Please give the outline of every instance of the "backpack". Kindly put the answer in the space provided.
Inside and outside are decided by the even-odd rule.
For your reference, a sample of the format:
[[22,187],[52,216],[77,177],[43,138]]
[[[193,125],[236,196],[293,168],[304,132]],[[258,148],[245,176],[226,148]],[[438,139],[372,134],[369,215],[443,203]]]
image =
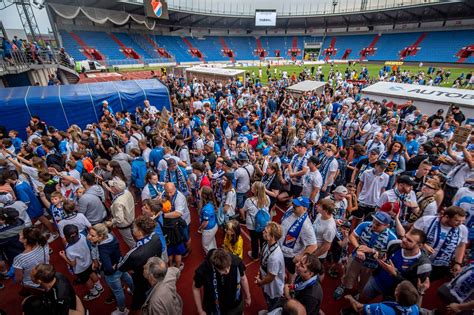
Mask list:
[[270,213],[263,208],[261,208],[257,213],[255,216],[255,228],[256,232],[263,232],[263,231],[268,223],[271,219]]
[[346,183],[345,179],[345,175],[347,170],[347,161],[342,159],[337,159],[339,172],[334,182],[335,187],[336,186],[345,185]]

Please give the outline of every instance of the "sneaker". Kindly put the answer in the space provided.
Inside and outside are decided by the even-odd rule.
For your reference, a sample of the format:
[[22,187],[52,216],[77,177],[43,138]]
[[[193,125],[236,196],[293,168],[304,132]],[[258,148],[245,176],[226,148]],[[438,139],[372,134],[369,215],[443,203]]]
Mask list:
[[99,292],[98,292],[95,294],[94,294],[91,292],[90,292],[84,296],[84,301],[90,301],[95,299],[99,297],[101,293]]
[[115,303],[116,301],[115,297],[112,295],[108,297],[107,297],[104,302],[107,306],[108,305]]
[[335,290],[333,296],[335,300],[340,300],[343,296],[345,292],[345,288],[342,284],[338,286]]
[[55,233],[51,233],[49,237],[47,242],[50,243],[54,242],[59,236],[59,234]]
[[181,263],[179,266],[179,270],[182,271],[184,268],[184,263]]
[[100,295],[104,290],[104,288],[103,287],[97,288],[97,286],[94,286],[94,287]]
[[111,313],[111,315],[125,315],[129,314],[129,310],[126,308],[122,311],[121,311],[117,308],[116,310]]

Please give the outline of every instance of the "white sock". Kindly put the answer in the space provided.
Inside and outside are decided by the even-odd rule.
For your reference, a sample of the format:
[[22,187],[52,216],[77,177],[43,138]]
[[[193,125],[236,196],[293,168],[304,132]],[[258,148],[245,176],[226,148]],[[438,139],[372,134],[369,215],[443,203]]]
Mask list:
[[99,293],[95,287],[93,287],[90,291],[91,294],[93,295],[97,295]]

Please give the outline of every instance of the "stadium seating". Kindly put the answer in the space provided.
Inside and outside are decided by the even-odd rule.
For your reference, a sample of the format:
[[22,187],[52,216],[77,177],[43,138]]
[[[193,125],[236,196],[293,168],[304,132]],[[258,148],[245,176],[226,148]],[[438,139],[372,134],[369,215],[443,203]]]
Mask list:
[[[226,61],[233,59],[222,53],[224,48],[222,39],[217,36],[210,36],[203,38],[197,38],[173,36],[147,35],[149,39],[142,35],[115,32],[111,34],[103,32],[77,31],[73,35],[65,31],[61,31],[64,47],[75,59],[79,60],[87,58],[82,52],[81,41],[90,48],[98,50],[106,59],[115,60],[128,59],[122,51],[124,47],[131,48],[144,60],[161,57],[156,54],[156,47],[163,48],[174,57],[177,62]],[[464,30],[460,31],[441,31],[424,33],[420,32],[404,33],[383,33],[373,47],[377,49],[373,55],[368,55],[365,59],[377,61],[400,60],[400,53],[405,49],[414,51],[403,59],[409,61],[440,62],[455,62],[474,63],[474,56],[461,59],[456,55],[464,46],[474,45],[474,30]],[[234,60],[255,60],[260,58],[254,54],[259,47],[265,51],[267,57],[275,57],[275,52],[279,50],[281,57],[289,58],[288,51],[293,49],[301,51],[296,58],[301,59],[305,41],[317,42],[323,41],[322,37],[298,36],[263,36],[258,38],[251,36],[231,36],[223,38],[225,46],[232,51]],[[359,59],[361,51],[369,47],[377,35],[372,33],[367,35],[354,35],[326,36],[321,51],[330,47],[332,41],[336,42],[333,47],[338,50],[330,59],[342,59],[346,51],[346,59]],[[155,41],[156,45],[151,44],[149,40]],[[189,50],[195,49],[194,56]],[[202,54],[200,59],[195,52]],[[131,63],[139,61],[130,59]],[[322,54],[319,59],[325,59]],[[76,37],[80,37],[79,43]]]

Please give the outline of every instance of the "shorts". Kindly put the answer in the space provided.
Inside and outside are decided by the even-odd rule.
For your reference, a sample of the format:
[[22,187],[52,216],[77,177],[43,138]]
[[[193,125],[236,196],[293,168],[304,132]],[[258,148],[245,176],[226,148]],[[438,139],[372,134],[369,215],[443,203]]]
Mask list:
[[75,275],[80,283],[85,283],[89,280],[90,276],[93,272],[92,267],[92,263],[87,269],[80,273]]
[[186,226],[187,227],[182,230],[183,236],[186,242],[190,239],[190,226],[189,224]]
[[[374,206],[363,205],[359,204],[358,211],[361,211],[363,215],[363,217],[367,220],[371,220],[371,216],[370,215],[375,212],[376,207]],[[362,218],[361,216],[360,218]]]
[[167,252],[168,256],[184,255],[186,252],[186,248],[184,244],[182,243],[181,243],[177,245],[168,245]]
[[245,201],[247,198],[247,193],[236,193],[236,209],[242,209],[244,205]]
[[293,260],[295,258],[291,257],[284,257],[285,266],[289,273],[291,274],[295,274],[296,269],[296,266]]

